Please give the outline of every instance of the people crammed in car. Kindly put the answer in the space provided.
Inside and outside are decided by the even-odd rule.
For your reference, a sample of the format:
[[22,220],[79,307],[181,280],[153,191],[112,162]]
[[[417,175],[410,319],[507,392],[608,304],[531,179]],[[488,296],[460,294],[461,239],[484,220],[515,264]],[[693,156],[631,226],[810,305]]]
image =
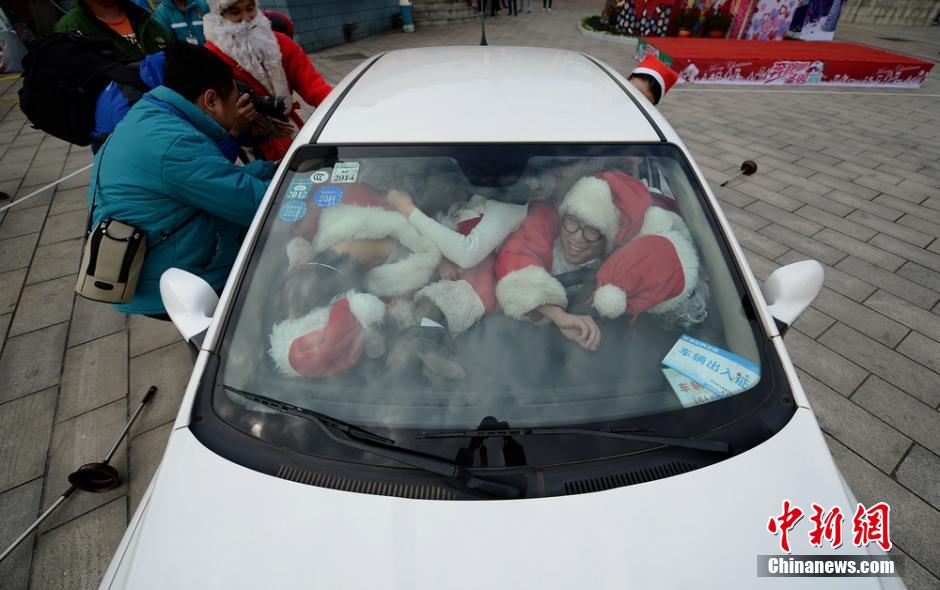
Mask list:
[[240,115],[237,94],[230,67],[203,47],[177,43],[167,50],[164,85],[153,89],[134,105],[98,152],[91,175],[89,201],[93,226],[110,217],[145,231],[148,246],[135,296],[129,303],[117,305],[119,311],[163,317],[166,311],[158,289],[162,272],[174,266],[203,277],[216,291],[222,290],[241,244],[244,231],[253,219],[275,169],[268,161],[256,161],[244,167],[234,165],[218,147]]
[[[496,268],[496,297],[504,313],[514,319],[549,320],[567,338],[594,352],[601,344],[601,332],[591,314],[569,312],[569,305],[580,300],[588,303],[601,318],[611,319],[626,316],[633,322],[640,313],[647,311],[687,319],[689,324],[702,320],[702,297],[694,297],[699,277],[699,260],[686,226],[678,215],[653,204],[649,191],[642,182],[620,171],[608,171],[577,180],[557,208],[538,203],[530,204],[528,216],[519,229],[508,238],[499,253]],[[571,271],[596,268],[596,282],[590,290],[565,287],[557,277]]]

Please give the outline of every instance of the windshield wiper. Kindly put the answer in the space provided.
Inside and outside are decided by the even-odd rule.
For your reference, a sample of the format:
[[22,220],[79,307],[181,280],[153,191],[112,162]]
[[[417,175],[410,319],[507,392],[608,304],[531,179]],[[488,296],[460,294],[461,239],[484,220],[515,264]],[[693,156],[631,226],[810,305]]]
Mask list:
[[650,443],[722,453],[730,453],[730,448],[727,442],[703,439],[661,436],[637,433],[633,430],[613,428],[541,427],[539,428],[502,428],[469,430],[433,433],[424,432],[416,438],[425,439],[471,438],[505,437],[551,435],[584,435]]
[[[310,421],[318,425],[328,437],[336,443],[351,447],[456,481],[471,490],[506,499],[515,499],[522,497],[522,491],[519,487],[476,477],[464,467],[449,460],[410,449],[397,446],[394,440],[372,433],[367,430],[316,411],[296,406],[257,394],[222,385],[223,389],[239,395],[249,400],[282,413]],[[341,432],[346,438],[336,436],[335,431]]]

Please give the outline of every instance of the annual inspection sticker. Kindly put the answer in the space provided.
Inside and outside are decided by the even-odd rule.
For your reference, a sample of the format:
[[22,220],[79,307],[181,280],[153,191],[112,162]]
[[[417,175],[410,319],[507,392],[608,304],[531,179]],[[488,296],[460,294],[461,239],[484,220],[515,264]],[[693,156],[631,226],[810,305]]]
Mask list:
[[739,393],[753,387],[760,379],[760,368],[754,362],[705,342],[683,334],[663,359],[662,363],[705,387],[708,391],[719,396]]
[[285,193],[285,199],[290,200],[301,200],[306,199],[312,189],[313,183],[309,178],[299,177],[295,177],[291,181]]
[[334,164],[331,182],[336,183],[356,183],[360,166],[358,162],[342,162]]
[[307,210],[307,204],[305,200],[288,200],[283,202],[279,210],[279,218],[286,223],[292,223],[301,220],[306,216]]
[[314,193],[313,200],[314,204],[320,207],[330,207],[340,204],[345,193],[344,189],[335,185],[327,185],[320,188]]

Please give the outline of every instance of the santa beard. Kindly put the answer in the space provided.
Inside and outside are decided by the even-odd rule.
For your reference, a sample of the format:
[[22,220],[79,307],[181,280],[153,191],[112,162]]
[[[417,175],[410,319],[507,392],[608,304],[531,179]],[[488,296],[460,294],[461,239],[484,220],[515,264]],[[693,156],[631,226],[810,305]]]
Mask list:
[[268,18],[259,11],[253,20],[246,22],[231,22],[219,14],[211,13],[203,16],[204,30],[205,37],[258,81],[273,95],[290,97],[291,93],[282,62],[282,54]]

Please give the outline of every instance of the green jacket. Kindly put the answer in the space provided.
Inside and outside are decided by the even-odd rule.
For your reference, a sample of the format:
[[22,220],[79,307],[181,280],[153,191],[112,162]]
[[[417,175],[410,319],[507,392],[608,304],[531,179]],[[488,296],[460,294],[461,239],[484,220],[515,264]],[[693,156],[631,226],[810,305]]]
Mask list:
[[167,31],[148,13],[128,0],[118,0],[119,5],[127,16],[141,47],[138,48],[95,17],[82,0],[77,0],[74,8],[64,15],[54,26],[54,32],[77,31],[94,40],[110,40],[120,52],[132,59],[141,59],[145,56],[165,49],[167,44],[173,41],[173,35]]

